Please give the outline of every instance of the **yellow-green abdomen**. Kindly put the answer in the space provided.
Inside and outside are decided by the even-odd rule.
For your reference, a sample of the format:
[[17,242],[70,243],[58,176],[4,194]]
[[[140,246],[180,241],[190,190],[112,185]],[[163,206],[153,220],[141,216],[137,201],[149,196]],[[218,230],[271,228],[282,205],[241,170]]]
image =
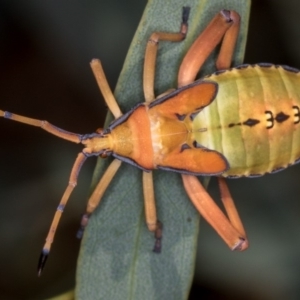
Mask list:
[[249,65],[214,74],[204,78],[218,83],[219,89],[214,101],[197,115],[193,123],[193,128],[197,142],[207,148],[216,150],[224,155],[230,164],[230,169],[222,176],[254,176],[276,171],[294,163],[300,158],[300,75],[299,71],[286,67],[270,65]]

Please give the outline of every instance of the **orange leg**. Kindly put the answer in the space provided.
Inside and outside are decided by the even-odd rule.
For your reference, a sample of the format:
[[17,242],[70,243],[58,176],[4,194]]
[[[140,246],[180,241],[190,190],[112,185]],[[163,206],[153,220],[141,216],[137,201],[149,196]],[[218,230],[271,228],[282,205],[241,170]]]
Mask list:
[[240,16],[234,11],[223,10],[217,15],[216,15],[206,28],[192,45],[182,61],[178,75],[178,88],[193,82],[195,79],[204,62],[215,48],[221,41],[223,38],[220,51],[216,64],[218,70],[229,68],[231,63],[234,50],[238,34],[240,22]]
[[77,178],[81,168],[88,155],[88,149],[84,149],[81,153],[79,153],[77,158],[73,166],[70,176],[68,185],[58,206],[56,211],[45,242],[38,264],[38,276],[40,276],[45,264],[50,251],[51,246],[61,217],[70,195],[77,184]]
[[[57,227],[64,209],[71,194],[77,183],[77,178],[80,171],[81,167],[86,159],[89,155],[89,149],[85,148],[82,153],[79,154],[76,160],[72,169],[68,185],[66,190],[58,206],[48,233],[45,244],[41,253],[38,265],[38,275],[40,276],[45,264],[50,251],[51,245],[54,239]],[[88,201],[86,213],[82,217],[80,228],[77,234],[77,238],[81,238],[84,230],[87,225],[90,216],[99,204],[101,200],[103,195],[112,179],[118,170],[121,165],[121,161],[114,159],[107,169],[99,182],[96,187]]]
[[148,41],[145,53],[144,65],[143,82],[143,86],[145,101],[149,103],[155,99],[154,90],[155,68],[156,58],[157,54],[157,50],[159,41],[163,41],[178,42],[183,41],[185,37],[187,32],[188,26],[187,22],[189,14],[189,8],[184,6],[182,14],[182,21],[180,31],[176,33],[156,32],[152,33]]
[[225,179],[221,177],[218,177],[219,186],[221,194],[221,198],[231,224],[241,235],[241,236],[245,238],[246,237],[246,233],[236,208],[234,202],[227,185]]
[[[222,10],[210,23],[193,44],[184,58],[179,70],[178,83],[179,87],[186,85],[194,81],[204,62],[217,45],[222,41],[220,52],[216,64],[218,70],[229,68],[231,63],[235,45],[238,34],[240,17],[236,12],[232,11]],[[219,183],[221,194],[221,198],[228,216],[227,218],[206,191],[196,177],[191,175],[182,175],[184,186],[186,191],[197,210],[216,231],[232,250],[243,250],[248,247],[248,243],[244,229],[236,208],[225,181],[223,178],[219,178]]]
[[161,222],[157,220],[157,217],[155,199],[153,181],[153,176],[152,172],[143,172],[143,189],[145,212],[146,223],[150,231],[154,232],[155,240],[155,244],[153,250],[154,252],[159,253],[161,252],[162,226]]
[[90,64],[95,77],[98,85],[107,105],[108,105],[109,109],[112,113],[115,118],[121,117],[122,113],[119,107],[111,90],[105,76],[100,60],[96,59],[93,59]]
[[[242,250],[247,249],[248,245],[243,228],[241,232],[240,224],[235,224],[237,213],[233,201],[229,194],[230,193],[226,194],[225,201],[222,196],[222,199],[224,204],[227,212],[229,212],[229,220],[215,203],[196,177],[191,175],[182,175],[184,186],[192,202],[198,211],[215,230],[232,250]],[[222,194],[225,191],[221,190]],[[234,225],[237,225],[237,229]]]
[[[186,35],[188,26],[187,21],[189,14],[189,8],[185,7],[184,6],[182,14],[182,21],[180,31],[176,33],[156,32],[152,33],[148,41],[145,54],[144,66],[143,81],[143,85],[145,101],[147,103],[151,103],[155,99],[154,90],[155,67],[157,52],[158,45],[159,41],[163,41],[178,42],[182,41]],[[145,216],[147,225],[149,230],[154,232],[155,238],[155,245],[153,251],[157,253],[161,252],[162,225],[157,219],[154,191],[153,182],[152,172],[143,172],[143,186],[144,196]]]
[[87,206],[86,212],[82,217],[80,228],[77,233],[77,237],[80,238],[82,237],[85,227],[87,226],[90,215],[92,214],[99,204],[103,196],[103,195],[111,181],[121,165],[121,161],[117,159],[114,159],[106,170],[93,192],[88,201]]

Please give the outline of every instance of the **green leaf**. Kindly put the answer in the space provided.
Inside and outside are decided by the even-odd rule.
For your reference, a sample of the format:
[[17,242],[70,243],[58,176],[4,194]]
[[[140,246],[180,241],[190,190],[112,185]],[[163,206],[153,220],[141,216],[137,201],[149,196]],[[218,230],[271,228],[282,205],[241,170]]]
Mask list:
[[[154,181],[158,215],[163,224],[162,254],[152,253],[154,242],[153,234],[148,231],[145,222],[143,207],[142,182],[142,171],[124,163],[111,183],[101,203],[92,216],[84,235],[78,264],[76,293],[77,299],[123,299],[187,299],[193,277],[199,224],[199,217],[186,195],[183,189],[180,175],[169,172],[154,171]],[[191,6],[187,39],[180,43],[160,42],[158,55],[155,89],[157,95],[176,86],[178,68],[187,49],[216,13],[224,8],[237,10],[242,18],[241,34],[235,55],[234,64],[242,62],[245,46],[250,0],[191,0],[187,1],[179,0],[153,0],[148,3],[128,53],[115,93],[116,98],[123,112],[125,112],[137,103],[143,102],[142,77],[144,52],[147,40],[153,31],[163,31],[176,32],[180,29],[182,6]],[[92,186],[96,184],[109,163],[100,159],[96,168]],[[213,54],[200,73],[205,74],[214,70],[214,61],[216,54]],[[106,124],[113,119],[109,116]]]

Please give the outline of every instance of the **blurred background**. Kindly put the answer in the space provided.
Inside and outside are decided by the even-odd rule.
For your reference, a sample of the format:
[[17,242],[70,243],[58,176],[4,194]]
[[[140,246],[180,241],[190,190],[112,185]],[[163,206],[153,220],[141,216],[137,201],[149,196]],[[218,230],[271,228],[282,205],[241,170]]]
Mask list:
[[[136,0],[66,1],[49,2],[34,0],[25,1],[1,0],[0,8],[0,108],[20,114],[47,120],[64,129],[80,133],[89,133],[102,126],[106,110],[89,66],[90,60],[95,57],[101,59],[110,85],[114,88],[128,48],[147,1]],[[5,120],[0,120],[1,133],[0,201],[1,220],[0,225],[0,299],[43,299],[63,292],[74,287],[76,262],[80,243],[75,237],[81,214],[84,209],[95,161],[91,159],[86,162],[81,172],[78,185],[65,211],[47,267],[41,278],[36,278],[36,264],[53,214],[67,183],[71,167],[81,147],[64,141],[33,128]],[[246,253],[231,253],[209,226],[205,222],[201,222],[198,257],[194,285],[189,299],[300,299],[300,166],[294,166],[283,172],[254,179],[229,180],[229,185],[249,236],[251,246]],[[270,62],[300,68],[300,53],[299,24],[300,2],[296,0],[253,0],[250,21],[250,26],[245,63]],[[210,189],[212,196],[218,197],[216,183],[213,179]]]

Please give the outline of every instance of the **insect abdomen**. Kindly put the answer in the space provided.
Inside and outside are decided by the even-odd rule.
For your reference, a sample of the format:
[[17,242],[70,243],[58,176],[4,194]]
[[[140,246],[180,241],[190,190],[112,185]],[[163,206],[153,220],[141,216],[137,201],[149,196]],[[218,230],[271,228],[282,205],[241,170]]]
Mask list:
[[222,153],[228,160],[230,168],[223,176],[254,176],[276,171],[296,162],[300,156],[300,131],[299,127],[300,115],[300,71],[286,67],[270,65],[247,65],[214,74],[205,78],[205,80],[211,80],[219,84],[218,93],[213,103],[206,107],[198,114],[193,123],[196,139],[199,144]]

